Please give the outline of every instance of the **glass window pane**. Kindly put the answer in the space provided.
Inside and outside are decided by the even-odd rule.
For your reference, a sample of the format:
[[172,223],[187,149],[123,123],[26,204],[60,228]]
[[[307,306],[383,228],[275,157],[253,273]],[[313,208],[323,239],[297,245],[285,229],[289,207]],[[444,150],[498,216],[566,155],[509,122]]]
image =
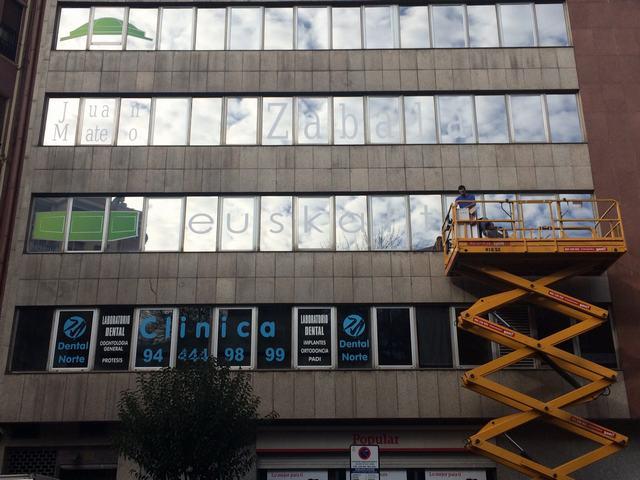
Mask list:
[[511,105],[512,122],[515,142],[542,142],[546,141],[546,136],[543,115],[542,104],[540,95],[515,95],[510,97]]
[[565,8],[563,4],[535,4],[538,27],[539,46],[568,46],[569,42],[567,30],[567,25],[565,17]]
[[612,329],[610,323],[604,323],[602,326],[581,335],[578,338],[580,349],[580,356],[586,359],[604,366],[610,368],[614,369],[618,367]]
[[257,143],[258,98],[227,98],[226,131],[225,143],[229,145],[235,144],[244,145],[251,145]]
[[134,312],[133,307],[119,306],[114,307],[101,307],[97,328],[95,356],[93,369],[103,371],[129,371]]
[[485,202],[480,206],[483,210],[479,215],[494,224],[498,229],[502,229],[502,235],[507,237],[516,235],[512,231],[515,226],[510,220],[516,220],[518,216],[516,205],[512,203],[516,198],[515,194],[483,194]]
[[89,358],[94,338],[92,334],[95,326],[95,311],[89,310],[82,311],[74,310],[59,310],[58,316],[57,326],[54,339],[52,343],[53,348],[51,365],[52,369],[77,369],[90,367]]
[[292,251],[293,238],[292,229],[293,209],[292,196],[263,196],[261,199],[260,251]]
[[258,317],[257,368],[262,369],[285,369],[291,367],[291,335],[292,313],[290,306],[282,305],[275,305],[271,306],[261,306],[258,310]]
[[298,97],[297,102],[298,120],[297,143],[302,144],[325,144],[329,143],[329,99],[325,97]]
[[81,122],[80,143],[86,145],[112,145],[115,138],[116,99],[100,98],[85,98],[84,102]]
[[124,15],[124,8],[106,7],[95,7],[94,14],[93,24],[89,48],[93,50],[121,50],[122,46]]
[[145,98],[122,98],[120,106],[120,114],[117,145],[147,145],[149,134],[150,113],[151,107],[151,99]]
[[360,7],[332,7],[332,23],[333,27],[332,36],[332,49],[358,49],[362,48],[361,38]]
[[402,196],[370,196],[371,208],[371,248],[375,250],[405,250],[409,249],[409,244],[407,218],[407,206],[406,197]]
[[261,8],[252,8],[232,7],[230,13],[230,20],[229,49],[234,50],[256,50],[261,48]]
[[190,99],[186,98],[156,98],[154,108],[154,120],[152,145],[186,145],[188,136]]
[[376,308],[378,364],[382,366],[410,366],[413,364],[411,331],[410,322],[410,308]]
[[218,313],[218,319],[217,356],[219,364],[236,367],[247,366],[252,366],[252,356],[253,314],[253,310],[248,308],[234,308],[232,309],[220,309]]
[[401,138],[400,97],[368,97],[368,119],[369,139],[370,143],[401,143]]
[[478,128],[479,143],[509,143],[508,125],[505,98],[502,94],[493,96],[487,95],[475,96],[476,110],[476,117]]
[[218,197],[205,197],[195,196],[186,198],[186,209],[184,231],[184,251],[216,251],[217,235]]
[[474,129],[473,110],[472,96],[438,96],[440,138],[441,143],[449,143],[453,144],[472,143],[476,141]]
[[434,37],[434,48],[464,48],[466,45],[466,38],[464,14],[464,6],[431,6]]
[[474,6],[468,5],[467,9],[469,29],[469,47],[499,47],[498,25],[497,22],[496,9],[494,5],[486,5]]
[[336,250],[365,250],[369,249],[368,234],[367,207],[367,200],[366,196],[335,196],[336,210]]
[[140,232],[142,231],[143,209],[144,200],[143,197],[111,197],[106,250],[110,252],[135,252],[140,251]]
[[306,7],[297,9],[297,40],[296,49],[310,49],[312,50],[329,48],[329,33],[328,10],[326,7]]
[[58,252],[62,250],[65,234],[67,219],[67,198],[58,198],[36,197],[33,201],[30,226],[31,226],[27,251],[34,253],[47,252]]
[[190,145],[220,145],[222,106],[222,98],[193,98],[192,102],[191,111]]
[[157,37],[158,8],[130,8],[129,13],[127,37],[127,42],[126,46],[127,50],[155,50]]
[[429,12],[427,6],[412,6],[402,7],[399,7],[400,33],[401,48],[430,48],[429,22]]
[[534,20],[533,13],[532,4],[522,4],[518,5],[499,5],[502,30],[503,47],[520,47],[535,46]]
[[11,372],[45,371],[47,366],[54,312],[53,308],[21,308],[17,311],[11,360]]
[[338,368],[371,368],[372,364],[371,357],[371,330],[369,314],[370,309],[366,307],[354,305],[344,305],[337,308],[338,350]]
[[179,198],[148,198],[147,211],[144,251],[180,251],[180,246],[183,199]]
[[365,7],[365,28],[366,48],[394,48],[394,32],[391,7],[387,6],[379,7]]
[[194,10],[191,8],[163,8],[162,11],[160,50],[191,50],[193,47],[193,14]]
[[553,95],[546,95],[549,119],[549,124],[551,136],[551,141],[555,143],[568,142],[583,142],[582,132],[578,110],[577,99],[576,95],[572,94],[555,94]]
[[179,322],[178,326],[179,330],[177,343],[176,366],[185,366],[191,364],[208,360],[213,355],[210,350],[211,336],[211,322],[213,318],[211,308],[207,307],[194,307],[183,307],[179,309]]
[[441,196],[439,195],[412,195],[410,198],[410,211],[412,242],[412,249],[422,251],[442,251],[442,235],[441,231],[443,222]]
[[405,133],[407,144],[432,144],[436,143],[436,125],[435,116],[434,97],[430,96],[404,96]]
[[222,220],[221,218],[222,229],[220,239],[220,251],[248,251],[255,250],[256,238],[255,232],[256,224],[256,198],[252,197],[227,197],[222,199]]
[[493,354],[491,342],[464,330],[457,329],[457,337],[459,360],[459,366],[472,366],[485,364],[493,359]]
[[364,126],[363,97],[334,97],[333,101],[334,129],[334,144],[364,144],[365,130]]
[[70,146],[75,144],[78,118],[79,102],[79,98],[50,98],[48,102],[47,113],[47,117],[43,142],[44,145],[64,146]]
[[[592,238],[596,230],[595,215],[594,209],[595,204],[591,202],[592,196],[589,194],[559,194],[560,200],[558,207],[560,211],[558,216],[560,221],[558,227],[562,229],[560,236],[578,238]],[[589,221],[591,219],[595,221]]]
[[72,210],[69,228],[67,250],[70,251],[100,251],[102,248],[102,242],[104,230],[105,212],[106,198],[102,197],[76,197],[72,199]]
[[555,202],[544,202],[555,199],[555,195],[545,194],[541,195],[520,195],[520,200],[530,200],[535,202],[529,203],[524,203],[522,206],[523,223],[526,230],[523,234],[528,238],[541,239],[548,238],[553,238],[553,231],[550,229],[553,224],[552,218],[554,215],[556,206]]
[[57,36],[56,49],[61,50],[83,50],[87,49],[90,8],[61,8]]
[[451,335],[451,323],[449,315],[450,312],[449,307],[437,306],[416,307],[417,334],[419,357],[419,368],[451,368],[453,365],[452,358]]
[[333,363],[332,357],[333,339],[332,321],[333,317],[331,308],[312,308],[301,308],[297,309],[297,365],[305,367],[330,367]]
[[171,353],[171,343],[173,316],[174,311],[171,309],[141,309],[139,315],[135,361],[135,368],[156,368],[167,367],[170,365]]
[[293,50],[293,8],[265,8],[265,19],[264,50]]
[[222,8],[211,9],[205,8],[197,8],[196,42],[195,47],[196,50],[224,50],[225,46],[225,41],[226,9]]
[[325,250],[333,248],[333,239],[331,197],[299,197],[297,200],[297,240],[299,249],[317,249]]
[[262,145],[291,145],[293,142],[293,98],[289,97],[264,97],[262,101]]

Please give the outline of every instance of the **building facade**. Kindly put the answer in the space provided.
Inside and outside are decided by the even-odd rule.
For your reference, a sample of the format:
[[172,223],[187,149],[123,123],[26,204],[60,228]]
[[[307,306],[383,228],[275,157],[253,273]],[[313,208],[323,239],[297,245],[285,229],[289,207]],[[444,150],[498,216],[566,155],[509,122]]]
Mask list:
[[[260,429],[256,443],[257,462],[250,478],[347,479],[350,444],[380,444],[383,478],[405,480],[440,478],[515,479],[518,475],[464,450],[465,439],[488,420],[508,410],[460,387],[461,371],[507,352],[455,329],[455,314],[487,290],[464,279],[444,275],[441,226],[461,183],[477,196],[481,216],[492,217],[492,207],[513,199],[555,199],[569,218],[584,215],[593,196],[621,198],[630,251],[606,276],[573,278],[561,288],[611,311],[611,323],[562,347],[620,371],[618,381],[608,394],[575,411],[637,439],[640,388],[635,349],[638,233],[634,221],[637,176],[637,79],[640,8],[628,0],[379,4],[375,2],[89,2],[48,0],[45,9],[0,327],[0,418],[3,473],[36,472],[62,478],[127,479],[131,468],[109,445],[120,392],[135,385],[135,372],[188,363],[213,355],[230,366],[248,371],[263,413],[278,412],[278,421]],[[513,437],[533,457],[554,465],[585,448],[575,438],[541,425],[518,431]],[[535,359],[500,374],[502,382],[541,398],[568,390],[562,378]],[[528,306],[516,306],[497,313],[524,333],[544,336],[568,324],[568,320]],[[586,469],[579,478],[636,478],[640,456],[635,442],[620,455]],[[532,229],[549,230],[545,210],[525,211]]]

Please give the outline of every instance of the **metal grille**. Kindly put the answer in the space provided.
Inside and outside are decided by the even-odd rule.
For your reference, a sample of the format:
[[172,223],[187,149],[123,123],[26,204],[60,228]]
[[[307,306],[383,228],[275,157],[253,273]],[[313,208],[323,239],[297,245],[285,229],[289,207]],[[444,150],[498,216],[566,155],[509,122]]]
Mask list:
[[[528,336],[532,336],[532,331],[528,307],[521,305],[504,308],[496,312],[499,317],[508,323],[509,328]],[[535,358],[531,357],[528,357],[510,366],[510,368],[535,368]],[[503,356],[513,351],[513,350],[498,343],[498,355]],[[497,323],[503,324],[496,317]]]
[[56,472],[56,466],[57,452],[53,449],[31,448],[7,448],[5,451],[5,463],[4,474],[37,474],[54,477]]

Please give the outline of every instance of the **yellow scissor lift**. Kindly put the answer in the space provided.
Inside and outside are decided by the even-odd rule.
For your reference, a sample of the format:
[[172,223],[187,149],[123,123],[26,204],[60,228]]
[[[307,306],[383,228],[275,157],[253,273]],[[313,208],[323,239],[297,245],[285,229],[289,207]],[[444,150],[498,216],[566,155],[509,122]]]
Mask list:
[[[467,449],[488,457],[533,479],[572,479],[571,474],[624,448],[628,441],[627,437],[569,412],[565,408],[591,401],[606,391],[616,380],[616,372],[561,349],[555,346],[598,327],[607,321],[608,311],[549,287],[555,283],[573,276],[600,274],[627,251],[618,203],[613,200],[571,199],[543,200],[506,200],[478,201],[475,215],[470,215],[468,205],[461,201],[452,203],[443,227],[443,242],[446,274],[452,276],[465,276],[503,287],[503,292],[481,298],[458,316],[457,323],[459,328],[507,347],[513,351],[465,373],[462,379],[465,387],[511,407],[518,412],[491,421],[468,440]],[[522,452],[518,454],[497,445],[494,439],[503,434],[511,441],[507,432],[539,419],[599,444],[596,449],[561,465],[549,467],[535,461]],[[542,401],[491,380],[487,377],[524,359],[537,356],[557,370],[575,389],[550,401]],[[536,339],[516,331],[497,315],[490,318],[487,314],[520,300],[556,312],[576,320],[572,325],[545,338]],[[575,377],[585,379],[582,383],[576,382]],[[488,319],[497,317],[501,323]]]

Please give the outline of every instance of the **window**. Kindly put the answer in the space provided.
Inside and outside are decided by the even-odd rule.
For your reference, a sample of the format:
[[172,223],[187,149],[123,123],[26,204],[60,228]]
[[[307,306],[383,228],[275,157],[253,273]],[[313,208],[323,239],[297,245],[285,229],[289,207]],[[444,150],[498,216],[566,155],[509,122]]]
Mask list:
[[547,139],[546,134],[542,101],[540,95],[511,95],[510,97],[513,129],[514,133],[514,140],[517,142],[543,142]]
[[255,309],[249,308],[225,308],[217,310],[217,358],[220,363],[232,367],[253,367],[254,363],[253,357],[255,332]]
[[529,4],[503,5],[498,6],[500,14],[502,34],[503,46],[508,47],[532,47],[536,45],[533,5]]
[[177,313],[176,309],[138,309],[136,321],[135,350],[132,367],[136,369],[152,369],[173,366],[171,360],[175,355],[175,328],[177,324],[175,318]]
[[495,6],[491,5],[468,5],[467,8],[469,35],[469,46],[473,48],[482,47],[499,47],[499,40],[496,10]]
[[329,99],[321,97],[297,97],[298,121],[297,142],[300,144],[329,144]]
[[551,137],[551,141],[555,143],[570,142],[582,142],[583,138],[579,115],[576,95],[558,94],[546,95],[549,121],[549,126]]
[[178,325],[176,366],[182,366],[205,361],[209,359],[212,355],[210,349],[212,334],[211,321],[212,323],[212,313],[211,308],[207,307],[194,306],[180,308],[178,314]]
[[192,102],[191,111],[190,145],[220,145],[220,141],[222,121],[222,98],[193,98]]
[[105,212],[106,198],[102,197],[77,197],[72,199],[72,208],[68,234],[67,251],[101,251],[102,249],[106,217]]
[[410,367],[414,365],[414,350],[413,345],[414,331],[414,327],[410,308],[406,307],[400,308],[375,308],[377,351],[377,366],[405,366]]
[[336,250],[367,250],[369,247],[367,213],[367,196],[335,196],[336,238]]
[[195,50],[224,50],[225,44],[226,10],[223,8],[197,8],[197,14]]
[[259,306],[258,313],[257,369],[287,369],[291,367],[291,339],[292,311],[290,306],[283,305]]
[[360,17],[360,7],[332,7],[332,49],[362,49]]
[[490,96],[490,95],[475,96],[476,110],[476,117],[478,129],[478,137],[480,143],[509,143],[509,133],[505,97],[501,95]]
[[128,370],[130,360],[131,336],[133,328],[133,308],[117,306],[119,307],[105,307],[101,308],[97,328],[97,336],[95,352],[94,370]]
[[370,49],[383,48],[393,48],[397,46],[395,41],[396,33],[394,30],[394,23],[392,11],[392,7],[386,6],[364,6],[365,24],[365,30],[366,48]]
[[610,322],[605,324],[578,337],[579,347],[581,356],[586,359],[612,369],[618,368],[618,364],[617,360],[612,328]]
[[535,5],[535,12],[538,25],[539,46],[569,46],[569,41],[565,16],[565,7],[561,2],[556,4],[539,4]]
[[262,17],[260,8],[246,7],[232,7],[230,10],[230,19],[229,26],[230,30],[229,37],[229,49],[234,50],[259,50],[262,46],[262,33],[261,29]]
[[146,219],[146,224],[144,246],[144,251],[175,251],[180,249],[181,241],[183,210],[183,199],[177,198],[150,198],[147,200]]
[[[591,238],[596,230],[597,226],[595,220],[596,211],[595,213],[596,204],[593,203],[591,195],[587,194],[561,194],[559,203],[553,207],[559,210],[555,212],[559,220],[557,227],[561,229],[560,236],[569,237],[576,237]],[[595,221],[583,221],[586,219],[592,219]]]
[[431,9],[433,28],[434,48],[464,48],[467,43],[466,38],[465,15],[465,6],[432,6]]
[[220,238],[220,250],[223,251],[227,250],[234,251],[255,250],[256,242],[256,199],[252,197],[224,197],[222,201],[221,213],[222,217],[220,221],[222,226]]
[[87,50],[89,27],[90,8],[61,8],[58,24],[58,32],[57,36],[56,49],[61,50]]
[[295,324],[294,337],[297,341],[296,364],[297,367],[303,367],[328,368],[334,366],[333,351],[334,326],[335,322],[333,321],[334,313],[332,308],[324,307],[311,307],[307,308],[294,308],[294,314]]
[[426,6],[401,6],[399,9],[400,31],[400,46],[403,48],[430,48],[429,20],[429,8]]
[[184,98],[159,98],[155,100],[153,120],[153,130],[152,145],[186,145],[188,138],[190,99]]
[[289,97],[264,97],[262,103],[262,145],[289,145],[293,144],[293,98]]
[[434,104],[434,97],[428,96],[404,96],[405,133],[407,144],[434,144],[437,142],[436,137],[436,120]]
[[369,312],[371,310],[367,307],[351,305],[339,306],[337,310],[338,350],[338,368],[371,368],[372,364],[371,353],[371,328]]
[[326,7],[299,7],[297,10],[297,39],[296,48],[304,50],[329,49],[329,9]]
[[410,210],[412,241],[412,249],[418,251],[442,251],[442,208],[440,195],[410,195]]
[[97,7],[93,9],[93,19],[90,38],[89,49],[104,50],[121,50],[123,43],[123,32],[125,9],[113,7]]
[[371,212],[370,216],[371,226],[371,248],[375,250],[402,250],[407,249],[409,244],[407,218],[407,204],[406,197],[380,196],[373,196],[371,199]]
[[485,364],[493,359],[493,351],[491,342],[485,339],[463,330],[457,328],[457,338],[458,358],[459,366],[465,367]]
[[332,202],[330,197],[301,197],[297,199],[297,248],[303,250],[327,250],[332,249],[333,245],[332,210]]
[[32,207],[28,248],[29,251],[34,253],[53,252],[60,252],[62,249],[66,231],[67,220],[68,198],[46,197],[38,197],[34,199]]
[[[9,60],[16,61],[22,21],[23,7],[17,0],[5,0],[4,5],[0,19],[0,54],[6,56]],[[2,123],[0,116],[0,128]]]
[[401,135],[402,129],[401,125],[400,104],[400,97],[369,97],[368,102],[369,142],[373,144],[382,143],[396,144],[402,141]]
[[[553,224],[552,217],[556,213],[552,211],[553,206],[545,203],[531,203],[522,205],[522,218],[526,232],[523,233],[529,238],[551,238],[553,235],[551,228]],[[521,195],[519,199],[528,200],[554,200],[553,195],[538,194],[540,195]]]
[[264,50],[292,50],[294,41],[293,28],[293,8],[266,8],[264,12],[265,19]]
[[93,365],[93,348],[96,333],[95,322],[96,310],[57,310],[54,323],[49,364],[49,370],[83,370],[90,369]]
[[46,370],[48,360],[54,312],[53,308],[22,308],[17,311],[16,322],[14,327],[12,355],[11,360],[11,370],[15,372],[42,371]]
[[151,99],[139,98],[124,98],[121,100],[118,136],[117,144],[124,146],[147,145],[149,137],[149,130],[151,106]]
[[218,197],[187,197],[186,202],[186,211],[184,227],[184,251],[215,251],[217,244],[217,235]]
[[193,49],[194,8],[162,8],[161,13],[160,50],[189,50]]
[[105,250],[109,252],[136,252],[141,250],[140,232],[142,231],[142,226],[144,206],[144,197],[119,197],[111,197],[109,209],[109,219],[107,235],[107,242]]
[[117,112],[117,100],[113,98],[107,99],[100,98],[88,99],[83,99],[82,106],[82,112],[80,136],[79,143],[87,145],[113,145],[116,136],[115,127],[115,123]]
[[126,46],[127,50],[155,50],[157,46],[158,9],[152,8],[130,8],[129,11]]
[[363,105],[363,97],[334,97],[333,101],[334,127],[334,144],[365,144],[365,135]]
[[70,146],[76,144],[76,132],[78,120],[78,113],[80,100],[77,98],[50,98],[48,104],[45,131],[43,141],[43,145],[60,146]]
[[419,355],[419,366],[422,368],[449,368],[453,367],[452,360],[451,335],[450,307],[444,306],[422,306],[416,308],[417,336]]
[[252,145],[257,143],[257,130],[258,102],[258,98],[227,98],[226,133],[225,139],[227,144],[231,145],[236,144],[241,144]]
[[293,215],[293,199],[289,196],[276,196],[272,197],[266,196],[261,198],[260,251],[291,251],[293,247],[292,229]]
[[468,143],[473,143],[476,141],[473,115],[473,98],[470,96],[438,96],[440,139],[441,143],[461,144]]

